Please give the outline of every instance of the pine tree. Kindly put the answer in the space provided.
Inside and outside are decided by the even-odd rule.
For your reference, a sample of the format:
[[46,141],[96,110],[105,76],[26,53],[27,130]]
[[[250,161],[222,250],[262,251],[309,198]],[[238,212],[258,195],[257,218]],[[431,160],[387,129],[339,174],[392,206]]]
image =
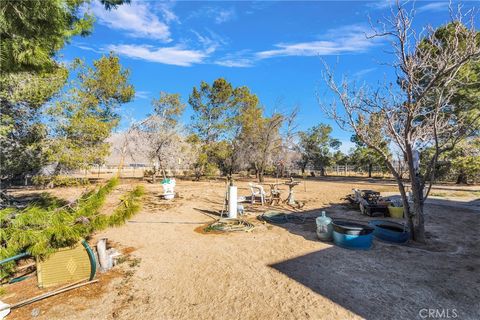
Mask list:
[[[111,226],[119,226],[140,210],[140,199],[144,192],[142,187],[138,186],[123,196],[119,205],[110,215],[100,213],[101,208],[110,192],[118,185],[118,179],[112,179],[104,185],[83,195],[72,206],[52,198],[46,198],[20,211],[10,208],[0,210],[0,259],[8,258],[25,251],[33,257],[45,258],[59,248],[75,245],[79,240],[87,237],[95,231],[104,229]],[[11,262],[0,266],[0,279],[6,276],[14,270],[15,262]]]

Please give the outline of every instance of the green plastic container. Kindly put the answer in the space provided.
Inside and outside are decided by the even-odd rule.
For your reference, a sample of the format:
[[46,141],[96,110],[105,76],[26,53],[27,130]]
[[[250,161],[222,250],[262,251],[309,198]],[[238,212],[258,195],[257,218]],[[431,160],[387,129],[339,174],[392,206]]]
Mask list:
[[325,211],[322,211],[322,215],[321,216],[316,218],[316,222],[317,228],[316,230],[317,236],[320,240],[325,241],[331,241],[332,239],[332,234],[333,228],[332,223],[332,219],[327,216],[326,215]]

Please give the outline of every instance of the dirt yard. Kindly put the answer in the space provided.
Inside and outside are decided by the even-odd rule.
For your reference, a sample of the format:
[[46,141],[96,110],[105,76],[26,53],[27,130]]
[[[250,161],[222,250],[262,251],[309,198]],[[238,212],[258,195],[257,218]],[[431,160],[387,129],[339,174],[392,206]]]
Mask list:
[[[455,210],[455,200],[450,201],[449,206],[432,202],[426,206],[426,225],[428,244],[423,246],[409,244],[402,246],[375,241],[370,251],[352,251],[316,240],[314,222],[271,225],[258,220],[256,216],[267,210],[286,211],[287,207],[246,206],[247,219],[255,225],[254,231],[223,234],[198,232],[222,210],[225,182],[202,182],[176,181],[180,197],[170,202],[158,199],[162,187],[158,184],[143,183],[147,190],[142,211],[122,227],[110,229],[95,235],[91,243],[102,236],[129,255],[126,261],[108,273],[99,276],[99,283],[72,293],[57,296],[13,311],[8,319],[32,319],[32,310],[40,314],[35,319],[314,319],[424,319],[425,309],[434,309],[449,315],[456,314],[458,319],[480,319],[480,208],[477,204]],[[346,181],[331,179],[327,181],[308,181],[296,187],[296,198],[306,204],[299,212],[308,217],[317,217],[323,209],[331,216],[367,221],[367,217],[348,207],[342,199],[356,187],[364,189],[368,188],[390,193],[395,191],[394,185],[364,180]],[[83,189],[67,188],[52,190],[52,194],[71,200],[77,198]],[[9,287],[0,299],[10,303],[18,301],[20,283]],[[247,181],[239,182],[239,195],[248,195]],[[119,190],[129,189],[136,181],[124,181]],[[33,190],[16,192],[17,195],[39,192]],[[112,205],[112,199],[106,206],[106,212]],[[287,193],[284,186],[282,197]],[[34,286],[33,282],[22,285]]]

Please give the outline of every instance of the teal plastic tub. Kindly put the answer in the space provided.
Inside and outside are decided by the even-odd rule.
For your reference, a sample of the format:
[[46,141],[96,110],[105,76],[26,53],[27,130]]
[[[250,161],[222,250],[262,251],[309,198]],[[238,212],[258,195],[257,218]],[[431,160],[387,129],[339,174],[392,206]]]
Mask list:
[[334,220],[332,224],[333,228],[333,239],[335,244],[341,247],[349,249],[360,250],[368,250],[371,248],[372,244],[374,228],[367,225],[362,224],[354,222]]

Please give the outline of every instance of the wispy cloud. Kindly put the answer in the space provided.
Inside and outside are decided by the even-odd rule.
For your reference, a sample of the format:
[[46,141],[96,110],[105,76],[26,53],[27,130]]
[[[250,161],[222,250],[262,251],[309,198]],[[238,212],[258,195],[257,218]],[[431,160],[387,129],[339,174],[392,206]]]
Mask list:
[[367,74],[368,74],[378,69],[376,68],[365,68],[367,69],[363,69],[356,72],[352,75],[355,78],[360,78]]
[[253,67],[257,59],[254,57],[254,53],[250,50],[242,50],[235,52],[229,53],[220,58],[213,62],[214,64],[226,67]]
[[395,4],[395,1],[393,0],[377,0],[379,1],[370,2],[366,3],[366,6],[373,9],[377,9],[380,10],[390,8]]
[[254,66],[254,59],[242,58],[233,59],[224,58],[214,62],[215,64],[226,67],[250,67]]
[[258,61],[278,57],[301,56],[305,57],[360,53],[367,51],[378,44],[378,42],[367,38],[366,35],[370,30],[366,27],[359,25],[350,25],[330,30],[315,40],[302,42],[290,43],[281,43],[275,44],[273,49],[254,52],[246,50],[229,54],[224,57],[217,60],[214,64],[230,67],[251,67]]
[[[171,33],[168,25],[159,19],[153,6],[148,2],[134,2],[120,6],[116,9],[108,11],[103,8],[99,2],[96,1],[92,3],[91,7],[99,23],[107,26],[112,29],[121,30],[125,31],[129,36],[160,40],[166,42],[171,41]],[[159,7],[166,21],[171,21],[177,18],[172,11],[165,7]]]
[[253,2],[249,2],[248,8],[245,12],[245,14],[254,14],[255,12],[264,10],[269,8],[274,5],[275,5],[275,2],[273,1],[251,1]]
[[209,52],[208,48],[204,50],[192,50],[185,48],[180,45],[169,47],[156,47],[149,45],[144,45],[125,44],[121,45],[109,45],[106,49],[113,51],[119,54],[130,58],[165,64],[180,66],[192,66],[190,65],[201,63],[209,56]]
[[208,34],[201,34],[191,29],[196,39],[181,40],[178,44],[167,46],[157,46],[145,43],[134,43],[112,44],[104,45],[99,48],[94,48],[83,43],[74,43],[74,46],[80,49],[101,54],[112,51],[119,55],[126,57],[150,62],[187,67],[196,64],[205,63],[206,59],[212,55],[218,48],[226,43],[225,40],[216,34],[208,30]]
[[237,16],[235,9],[233,7],[227,8],[215,7],[210,5],[198,9],[190,13],[188,19],[195,18],[201,18],[203,19],[208,18],[213,19],[214,24],[221,24],[235,19]]
[[74,46],[80,49],[97,53],[103,53],[103,51],[98,49],[96,49],[81,43],[73,43],[73,47]]
[[150,97],[151,92],[147,91],[135,91],[135,98],[140,99],[149,99]]
[[418,7],[416,11],[419,13],[426,12],[435,12],[447,10],[449,9],[449,2],[432,2]]
[[[432,1],[430,2],[426,1],[422,1],[412,2],[417,7],[416,11],[419,13],[430,11],[431,12],[436,12],[440,11],[447,10],[449,6],[449,0],[442,0],[438,1]],[[396,6],[396,0],[385,0],[381,1],[369,2],[366,5],[368,8],[380,10],[389,9]],[[407,0],[401,0],[400,3],[402,6],[407,4],[410,2]]]
[[177,22],[175,23],[180,23],[178,16],[174,13],[173,8],[175,2],[154,2],[154,9],[158,9],[166,23]]
[[212,53],[218,48],[221,46],[226,44],[228,42],[225,39],[212,31],[207,29],[207,34],[201,34],[198,32],[194,30],[189,30],[195,35],[196,39],[195,41],[189,40],[191,41],[187,41],[187,43],[201,44],[205,49],[208,53]]
[[326,39],[306,42],[292,43],[280,43],[275,45],[276,49],[268,50],[259,52],[256,54],[259,59],[264,59],[279,56],[317,56],[364,52],[376,44],[371,39],[367,39],[366,34],[369,30],[363,26],[355,25],[350,25],[331,30],[321,37]]
[[231,20],[235,18],[236,16],[236,14],[233,8],[229,8],[231,9],[222,9],[218,10],[215,14],[215,23],[217,24],[221,24]]

